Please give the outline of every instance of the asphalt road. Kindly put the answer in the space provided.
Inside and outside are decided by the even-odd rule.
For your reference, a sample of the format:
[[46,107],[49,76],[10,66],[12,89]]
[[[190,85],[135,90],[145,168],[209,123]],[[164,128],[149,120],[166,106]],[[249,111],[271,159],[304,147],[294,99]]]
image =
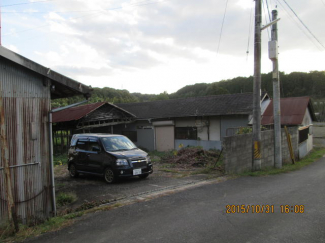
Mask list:
[[[325,242],[325,158],[322,159],[298,171],[273,176],[257,177],[243,177],[219,183],[205,185],[148,201],[133,204],[105,212],[99,212],[89,215],[74,225],[57,232],[46,234],[27,242],[48,242],[52,243],[67,242],[89,242],[94,243],[105,242],[116,243],[149,242],[188,243],[197,242]],[[281,213],[281,205],[303,205],[304,211],[298,213],[290,212],[296,208],[289,208],[290,213]],[[246,210],[240,213],[226,213],[227,205],[246,205]],[[252,206],[247,214],[248,205],[265,205],[263,213],[252,213]],[[270,210],[267,214],[266,209]]]

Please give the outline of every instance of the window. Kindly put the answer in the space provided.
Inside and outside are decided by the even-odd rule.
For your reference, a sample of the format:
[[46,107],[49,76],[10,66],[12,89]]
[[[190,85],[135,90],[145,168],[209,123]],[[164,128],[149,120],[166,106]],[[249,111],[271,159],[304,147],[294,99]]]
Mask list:
[[197,128],[195,127],[176,127],[175,130],[175,139],[187,139],[196,140],[197,138]]
[[308,139],[309,129],[309,127],[306,128],[302,130],[299,130],[299,143],[301,143]]
[[133,142],[137,142],[137,132],[135,131],[122,131],[122,135],[126,136],[127,137]]
[[100,146],[97,140],[90,139],[89,142],[88,147],[88,151],[98,151],[96,152],[100,151]]
[[87,140],[78,140],[76,146],[77,149],[83,150],[87,150]]

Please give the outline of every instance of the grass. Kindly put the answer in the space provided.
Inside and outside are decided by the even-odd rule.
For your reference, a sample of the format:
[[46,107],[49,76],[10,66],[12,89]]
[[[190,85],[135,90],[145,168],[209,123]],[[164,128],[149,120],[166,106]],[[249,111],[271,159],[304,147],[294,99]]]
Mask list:
[[53,163],[55,166],[60,165],[67,164],[67,162],[68,158],[66,154],[62,154],[64,155],[54,155],[53,159]]
[[260,176],[273,175],[282,173],[286,173],[292,171],[298,170],[310,164],[316,160],[324,156],[325,152],[325,148],[314,148],[311,153],[309,153],[306,157],[299,161],[298,162],[297,160],[295,164],[284,164],[282,168],[281,169],[271,168],[265,168],[260,171],[250,172],[245,172],[238,175],[245,176]]
[[47,232],[57,231],[68,226],[72,225],[77,219],[86,214],[101,211],[107,211],[122,206],[122,203],[114,203],[116,204],[93,208],[86,210],[78,212],[68,214],[63,216],[59,216],[51,218],[43,223],[35,226],[20,225],[20,230],[15,234],[12,226],[8,224],[0,227],[0,242],[3,243],[21,242],[26,240],[28,238],[35,237]]
[[76,201],[77,199],[77,197],[75,193],[61,193],[63,192],[59,193],[56,197],[56,203],[58,207],[61,207],[72,203]]

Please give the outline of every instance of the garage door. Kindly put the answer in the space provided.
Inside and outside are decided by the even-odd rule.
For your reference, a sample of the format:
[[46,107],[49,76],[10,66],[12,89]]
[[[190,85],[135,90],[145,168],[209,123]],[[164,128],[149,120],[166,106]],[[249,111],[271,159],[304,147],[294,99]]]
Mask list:
[[164,151],[173,150],[174,148],[174,126],[158,126],[160,127],[155,127],[155,133],[156,147],[157,151]]

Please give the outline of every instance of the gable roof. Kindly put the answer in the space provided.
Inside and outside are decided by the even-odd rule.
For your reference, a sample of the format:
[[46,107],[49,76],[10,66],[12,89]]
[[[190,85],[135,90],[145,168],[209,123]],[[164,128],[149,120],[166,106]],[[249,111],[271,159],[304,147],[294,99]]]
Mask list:
[[[313,107],[311,101],[309,97],[292,97],[288,98],[282,98],[280,99],[281,121],[281,125],[301,125],[306,112],[306,109],[309,109],[312,120],[315,121],[317,120],[315,116]],[[273,124],[273,100],[272,100],[266,109],[263,115],[262,116],[261,123],[262,125],[266,125]]]
[[55,89],[51,91],[51,99],[70,97],[76,95],[81,95],[83,94],[86,98],[90,97],[90,93],[92,90],[92,88],[56,72],[20,55],[4,47],[0,46],[0,59],[10,61],[8,62],[14,63],[22,67],[40,75],[44,77],[44,81],[47,79],[51,81],[51,84],[55,85]]
[[181,117],[202,116],[222,115],[247,114],[251,114],[253,109],[253,93],[241,93],[239,94],[233,94],[186,98],[165,100],[149,102],[115,104],[118,106],[134,114],[139,119],[149,119]]
[[115,108],[123,112],[128,114],[131,118],[135,116],[129,112],[122,109],[110,103],[106,102],[99,102],[97,103],[83,105],[66,109],[53,113],[52,114],[52,119],[53,123],[66,122],[73,121],[77,121],[89,115],[100,108],[101,107],[105,105]]

